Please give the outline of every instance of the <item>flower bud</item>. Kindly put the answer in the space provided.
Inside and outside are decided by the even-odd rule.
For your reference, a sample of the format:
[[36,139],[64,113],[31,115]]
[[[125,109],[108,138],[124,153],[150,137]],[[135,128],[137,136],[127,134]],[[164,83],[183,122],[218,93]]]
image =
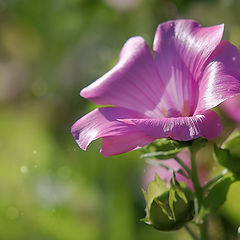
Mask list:
[[159,230],[165,231],[176,230],[180,228],[193,218],[194,214],[194,205],[192,193],[189,189],[181,187],[178,183],[174,185],[172,185],[170,189],[167,188],[165,182],[156,175],[155,180],[150,183],[147,190],[147,194],[145,191],[144,193],[147,204],[146,210],[147,216],[143,221],[150,225]]

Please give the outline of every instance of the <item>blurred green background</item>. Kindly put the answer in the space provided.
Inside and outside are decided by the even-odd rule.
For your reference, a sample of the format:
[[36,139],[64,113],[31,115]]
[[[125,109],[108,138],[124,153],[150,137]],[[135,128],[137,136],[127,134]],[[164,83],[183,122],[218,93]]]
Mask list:
[[[71,125],[78,119],[96,106],[79,96],[80,90],[110,69],[117,61],[121,47],[128,38],[137,35],[143,36],[151,47],[157,25],[166,20],[180,18],[192,18],[198,20],[204,27],[225,22],[225,32],[224,37],[240,47],[240,0],[230,0],[201,1],[193,0],[32,0],[0,0],[0,239],[12,240],[131,240],[190,239],[184,230],[170,233],[163,233],[149,227],[138,220],[144,216],[144,201],[141,193],[142,177],[144,170],[144,161],[139,159],[140,151],[133,152],[103,159],[99,152],[101,141],[93,142],[86,153],[79,149],[72,137],[70,131]],[[214,233],[214,240],[236,239],[236,228],[240,223],[240,184],[233,184],[226,203],[217,214],[220,218],[213,216],[210,227]],[[213,174],[221,170],[215,167],[210,151],[205,148],[203,161]],[[221,141],[236,126],[221,113],[225,129]]]

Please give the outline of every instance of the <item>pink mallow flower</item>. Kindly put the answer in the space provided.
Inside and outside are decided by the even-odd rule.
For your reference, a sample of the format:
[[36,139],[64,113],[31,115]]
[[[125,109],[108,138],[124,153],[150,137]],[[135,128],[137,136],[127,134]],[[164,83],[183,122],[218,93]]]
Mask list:
[[238,95],[223,102],[222,107],[227,116],[233,120],[237,123],[240,124],[240,95]]
[[175,20],[160,24],[157,29],[153,45],[153,55],[142,37],[134,37],[129,39],[122,48],[119,61],[109,72],[81,91],[81,96],[97,104],[104,105],[113,105],[113,107],[106,107],[95,109],[77,121],[72,127],[72,135],[80,147],[85,150],[91,141],[102,137],[102,147],[100,152],[105,156],[115,155],[133,150],[148,144],[159,138],[169,138],[181,141],[186,141],[201,137],[211,140],[220,135],[222,128],[221,121],[215,112],[208,110],[240,92],[240,56],[237,48],[227,41],[221,41],[224,25],[219,25],[203,28],[195,20]]

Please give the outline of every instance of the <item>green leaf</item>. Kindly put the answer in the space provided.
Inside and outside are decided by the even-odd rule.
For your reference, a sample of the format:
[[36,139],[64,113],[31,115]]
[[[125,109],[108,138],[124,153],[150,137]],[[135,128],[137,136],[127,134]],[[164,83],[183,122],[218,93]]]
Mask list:
[[214,151],[215,157],[219,163],[220,164],[233,172],[234,174],[239,175],[240,173],[240,137],[238,134],[236,137],[236,132],[234,132],[234,133],[230,135],[230,137],[226,140],[222,146],[223,147],[219,147],[215,145],[214,146]]
[[240,134],[239,130],[237,129],[235,129],[228,137],[224,142],[222,145],[223,148],[227,148],[225,145],[236,137],[238,137]]
[[224,142],[224,147],[222,148],[226,149],[230,149],[229,150],[231,154],[231,156],[232,156],[239,159],[240,162],[240,136],[236,136],[236,137],[225,143]]
[[205,199],[204,202],[205,208],[211,211],[216,211],[226,200],[227,194],[230,187],[232,183],[234,183],[236,180],[232,177],[228,177],[221,180],[213,186],[208,195]]
[[228,149],[224,149],[220,147],[218,147],[215,143],[214,145],[214,153],[215,157],[219,163],[221,165],[228,168],[230,157],[231,159],[230,153]]

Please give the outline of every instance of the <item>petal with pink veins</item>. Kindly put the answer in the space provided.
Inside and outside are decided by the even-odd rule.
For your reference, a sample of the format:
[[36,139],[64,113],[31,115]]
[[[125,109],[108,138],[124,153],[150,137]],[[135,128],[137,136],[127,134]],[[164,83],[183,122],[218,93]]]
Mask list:
[[146,133],[147,135],[157,139],[160,138],[170,138],[176,140],[183,141],[187,141],[195,139],[201,137],[211,140],[215,138],[221,134],[222,130],[222,125],[220,120],[218,116],[215,112],[209,110],[201,114],[190,117],[167,118],[157,119],[121,119],[121,121],[130,123],[130,122]]
[[175,105],[175,109],[182,113],[183,116],[188,116],[193,114],[198,100],[198,81],[204,64],[220,42],[222,37],[224,27],[223,24],[204,28],[195,21],[193,20],[177,20],[165,22],[159,25],[156,32],[153,47],[156,62],[160,76],[166,86],[166,93],[170,94],[171,100]]
[[130,130],[127,134],[115,136],[103,137],[101,151],[100,149],[101,154],[105,157],[119,154],[127,152],[134,150],[136,150],[139,148],[149,144],[155,140],[157,140],[149,136],[148,136],[142,131],[136,128],[135,130],[131,131]]
[[94,110],[83,117],[76,122],[72,127],[72,134],[75,140],[82,149],[86,150],[87,146],[94,140],[99,138],[103,138],[102,148],[101,152],[104,156],[108,156],[118,154],[136,149],[150,143],[155,140],[155,139],[150,136],[146,135],[143,131],[139,130],[136,126],[132,124],[128,124],[118,120],[122,118],[130,118],[143,117],[142,115],[136,112],[126,109],[118,107],[109,107],[105,108],[99,108]]
[[199,84],[199,98],[197,107],[195,111],[196,113],[201,112],[216,106],[225,100],[234,96],[235,95],[240,93],[240,55],[237,48],[233,45],[228,42],[223,40],[219,45],[207,62],[203,75]]
[[[158,74],[156,66],[149,48],[143,38],[139,37],[133,37],[128,40],[123,47],[118,63],[108,72],[93,83],[81,91],[81,96],[101,105],[114,105],[134,110],[142,113],[150,117],[163,117],[162,109],[158,105],[162,98],[165,86]],[[164,101],[167,101],[166,96]]]

